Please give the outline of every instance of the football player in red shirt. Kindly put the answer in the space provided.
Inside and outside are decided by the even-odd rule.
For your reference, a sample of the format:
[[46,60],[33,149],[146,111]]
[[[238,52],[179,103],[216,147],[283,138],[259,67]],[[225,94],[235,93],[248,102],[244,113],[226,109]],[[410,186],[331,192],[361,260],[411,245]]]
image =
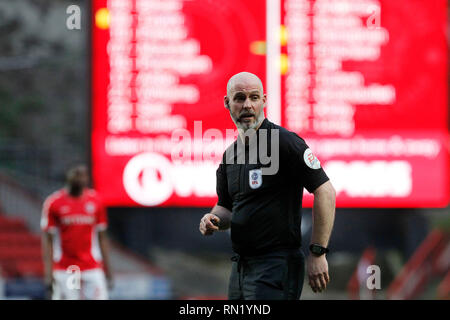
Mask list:
[[52,299],[108,299],[108,286],[112,287],[112,279],[108,256],[108,241],[106,233],[107,223],[107,212],[95,190],[88,188],[89,176],[86,166],[80,165],[69,170],[67,174],[67,186],[55,192],[45,200],[42,211],[41,226],[43,233],[42,244],[46,287],[52,291]]

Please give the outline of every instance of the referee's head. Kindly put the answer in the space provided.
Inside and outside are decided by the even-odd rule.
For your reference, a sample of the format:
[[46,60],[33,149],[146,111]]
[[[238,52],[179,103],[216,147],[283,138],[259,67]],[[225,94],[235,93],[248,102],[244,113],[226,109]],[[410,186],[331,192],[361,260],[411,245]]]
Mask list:
[[266,102],[266,95],[264,94],[262,82],[257,75],[247,72],[241,72],[232,76],[227,83],[227,94],[224,98],[225,107],[229,110],[231,117],[238,129],[248,130],[249,129],[257,129],[264,119],[264,109]]

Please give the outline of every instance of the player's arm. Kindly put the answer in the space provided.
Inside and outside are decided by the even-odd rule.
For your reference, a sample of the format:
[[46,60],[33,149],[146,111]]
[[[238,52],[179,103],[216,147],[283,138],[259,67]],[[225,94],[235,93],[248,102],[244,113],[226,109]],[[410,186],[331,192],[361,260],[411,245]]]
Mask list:
[[[335,191],[330,181],[327,181],[314,190],[314,196],[312,222],[312,230],[311,243],[317,244],[323,247],[327,247],[331,234],[334,222],[335,210]],[[327,284],[330,280],[328,269],[328,263],[325,254],[317,256],[310,254],[307,260],[307,265],[309,284],[314,292],[320,292],[326,289]]]
[[109,240],[107,235],[108,219],[107,214],[107,210],[102,201],[100,197],[97,194],[98,205],[98,209],[96,213],[96,229],[98,233],[98,242],[100,250],[101,256],[102,254],[103,266],[104,270],[106,279],[107,280],[109,289],[112,289],[113,285],[113,280],[111,266],[110,262],[109,247],[110,247]]
[[214,231],[225,230],[230,228],[231,222],[231,216],[232,214],[230,210],[220,205],[216,204],[210,213],[205,214],[201,220],[199,228],[200,232],[204,235],[211,235]]
[[42,254],[44,269],[44,282],[46,286],[47,289],[51,289],[51,287],[53,280],[52,270],[53,256],[53,235],[49,232],[44,232],[43,231],[41,244],[42,248]]
[[47,293],[50,295],[52,291],[53,277],[53,232],[57,227],[57,221],[56,212],[54,209],[54,200],[51,196],[45,200],[43,205],[41,219],[40,223],[42,232],[42,238],[41,242],[42,252],[42,256],[44,268],[44,282],[46,287]]
[[110,266],[109,251],[109,242],[106,230],[102,230],[98,232],[99,244],[100,249],[103,261],[104,269],[107,280],[110,287],[112,286],[112,274]]

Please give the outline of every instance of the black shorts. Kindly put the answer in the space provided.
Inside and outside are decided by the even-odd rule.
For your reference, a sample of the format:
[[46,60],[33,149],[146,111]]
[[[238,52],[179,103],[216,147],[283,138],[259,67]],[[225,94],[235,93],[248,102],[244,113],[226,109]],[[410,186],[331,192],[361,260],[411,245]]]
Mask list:
[[237,255],[232,257],[232,268],[229,283],[228,299],[232,300],[299,300],[302,290],[305,271],[304,256],[301,250],[279,251],[252,257],[244,257]]

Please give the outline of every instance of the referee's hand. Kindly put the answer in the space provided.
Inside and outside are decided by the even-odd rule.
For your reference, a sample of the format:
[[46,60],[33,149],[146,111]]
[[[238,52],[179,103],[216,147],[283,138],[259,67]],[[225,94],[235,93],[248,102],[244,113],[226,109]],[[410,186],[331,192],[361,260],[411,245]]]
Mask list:
[[322,255],[318,257],[310,254],[307,260],[307,272],[309,280],[309,284],[311,288],[315,293],[324,291],[329,283],[330,279],[328,271],[328,264],[325,255]]
[[218,224],[220,223],[220,219],[216,215],[209,213],[203,216],[200,222],[199,229],[202,235],[209,236],[207,235],[212,235],[214,232],[219,230]]

